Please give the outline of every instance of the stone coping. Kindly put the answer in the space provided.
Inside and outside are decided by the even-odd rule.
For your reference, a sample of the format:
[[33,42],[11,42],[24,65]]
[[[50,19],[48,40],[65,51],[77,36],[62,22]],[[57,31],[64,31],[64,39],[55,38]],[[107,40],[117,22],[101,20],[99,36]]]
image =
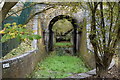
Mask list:
[[26,56],[32,53],[32,52],[36,52],[37,50],[38,49],[33,49],[35,50],[28,51],[23,54],[20,55],[9,59],[7,59],[0,61],[0,63],[4,63],[9,61],[13,61],[13,60],[21,58]]

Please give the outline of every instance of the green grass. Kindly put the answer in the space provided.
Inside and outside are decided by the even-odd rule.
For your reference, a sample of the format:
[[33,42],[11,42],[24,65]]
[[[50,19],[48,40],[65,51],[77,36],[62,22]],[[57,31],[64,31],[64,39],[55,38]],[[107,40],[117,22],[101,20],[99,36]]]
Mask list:
[[71,46],[73,45],[69,42],[59,42],[55,43],[55,46]]
[[31,75],[30,77],[33,78],[50,78],[48,77],[55,78],[64,78],[70,76],[75,73],[79,73],[86,72],[88,71],[88,67],[87,69],[85,65],[83,62],[80,58],[73,56],[66,55],[62,56],[52,55],[46,58],[46,59],[39,63],[38,64],[35,70]]

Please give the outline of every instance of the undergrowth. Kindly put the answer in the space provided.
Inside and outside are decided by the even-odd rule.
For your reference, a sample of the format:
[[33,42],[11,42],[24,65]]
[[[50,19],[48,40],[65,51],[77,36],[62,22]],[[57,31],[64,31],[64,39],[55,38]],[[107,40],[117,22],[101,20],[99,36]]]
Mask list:
[[28,77],[35,78],[51,78],[49,77],[54,78],[64,78],[72,75],[76,73],[78,73],[87,72],[88,70],[88,69],[85,65],[81,59],[75,56],[71,56],[67,54],[67,55],[60,56],[56,55],[53,53],[51,54],[53,55],[51,55],[45,59],[41,62],[39,62],[34,72]]
[[34,48],[26,42],[21,42],[21,44],[16,48],[9,52],[8,54],[1,58],[1,60],[9,59],[23,54],[27,52],[28,51],[35,49]]

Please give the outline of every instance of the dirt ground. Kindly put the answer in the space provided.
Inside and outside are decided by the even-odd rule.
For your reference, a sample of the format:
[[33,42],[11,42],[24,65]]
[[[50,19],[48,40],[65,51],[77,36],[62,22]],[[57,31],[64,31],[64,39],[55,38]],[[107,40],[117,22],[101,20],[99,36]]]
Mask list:
[[119,58],[117,54],[115,54],[113,58],[114,58],[115,62],[115,64],[108,72],[107,78],[108,77],[109,78],[113,78],[120,79],[120,74],[118,64],[119,60],[117,59]]
[[113,58],[114,58],[115,62],[115,65],[108,71],[108,75],[107,73],[106,79],[102,79],[95,77],[97,76],[93,76],[89,78],[87,79],[89,80],[120,80],[120,71],[118,65],[118,60],[119,62],[118,57],[119,59],[118,55],[115,54]]

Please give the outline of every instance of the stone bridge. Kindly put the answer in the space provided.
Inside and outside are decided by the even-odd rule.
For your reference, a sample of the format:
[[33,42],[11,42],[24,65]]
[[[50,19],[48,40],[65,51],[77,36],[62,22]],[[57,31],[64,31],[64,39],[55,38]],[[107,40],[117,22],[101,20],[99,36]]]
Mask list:
[[[72,6],[67,6],[55,5],[55,7],[49,9],[43,12],[38,15],[37,15],[28,23],[29,25],[33,24],[32,28],[34,29],[32,30],[36,30],[38,31],[34,33],[37,34],[38,34],[43,36],[44,37],[38,40],[34,40],[32,44],[35,49],[35,50],[28,52],[25,54],[11,59],[5,60],[2,62],[0,62],[0,65],[3,64],[9,63],[10,65],[10,67],[8,68],[4,68],[3,71],[3,77],[8,78],[18,78],[25,77],[26,79],[26,74],[30,74],[34,69],[35,65],[39,62],[37,61],[42,61],[43,57],[44,59],[48,53],[53,50],[53,46],[54,40],[53,41],[54,36],[54,32],[52,30],[53,25],[59,20],[63,19],[67,19],[73,26],[72,39],[73,47],[73,51],[74,55],[80,56],[80,58],[82,58],[86,64],[87,65],[91,67],[91,68],[95,68],[94,55],[94,54],[89,53],[87,47],[88,47],[87,44],[88,40],[87,39],[87,35],[86,28],[87,30],[86,24],[85,11],[81,10],[79,6],[75,8],[74,9],[74,5]],[[33,12],[38,12],[42,10],[47,7],[48,7],[47,5],[39,4],[33,9],[32,13]],[[0,67],[1,69],[3,68],[1,67]],[[1,72],[0,74],[2,74]]]
[[[84,11],[81,9],[80,9],[79,5],[78,7],[74,7],[74,5],[72,6],[56,5],[55,7],[51,8],[48,10],[44,11],[44,12],[39,14],[38,16],[40,19],[41,26],[43,30],[44,42],[46,46],[46,49],[48,52],[53,50],[54,34],[53,30],[52,32],[52,27],[56,21],[57,22],[59,20],[64,19],[68,19],[66,20],[70,21],[73,26],[72,39],[73,47],[73,51],[74,55],[78,55],[76,54],[80,52],[80,49],[81,45],[84,45],[82,44],[86,45],[86,36],[85,38],[86,34],[85,27],[84,23],[85,23],[84,15]],[[42,6],[41,8],[38,4],[36,7],[36,11],[40,11],[39,10],[47,7],[46,5],[42,5]],[[82,51],[85,51],[83,50],[87,47],[86,46],[82,46],[82,48],[85,47]],[[81,40],[84,39],[83,41]]]

